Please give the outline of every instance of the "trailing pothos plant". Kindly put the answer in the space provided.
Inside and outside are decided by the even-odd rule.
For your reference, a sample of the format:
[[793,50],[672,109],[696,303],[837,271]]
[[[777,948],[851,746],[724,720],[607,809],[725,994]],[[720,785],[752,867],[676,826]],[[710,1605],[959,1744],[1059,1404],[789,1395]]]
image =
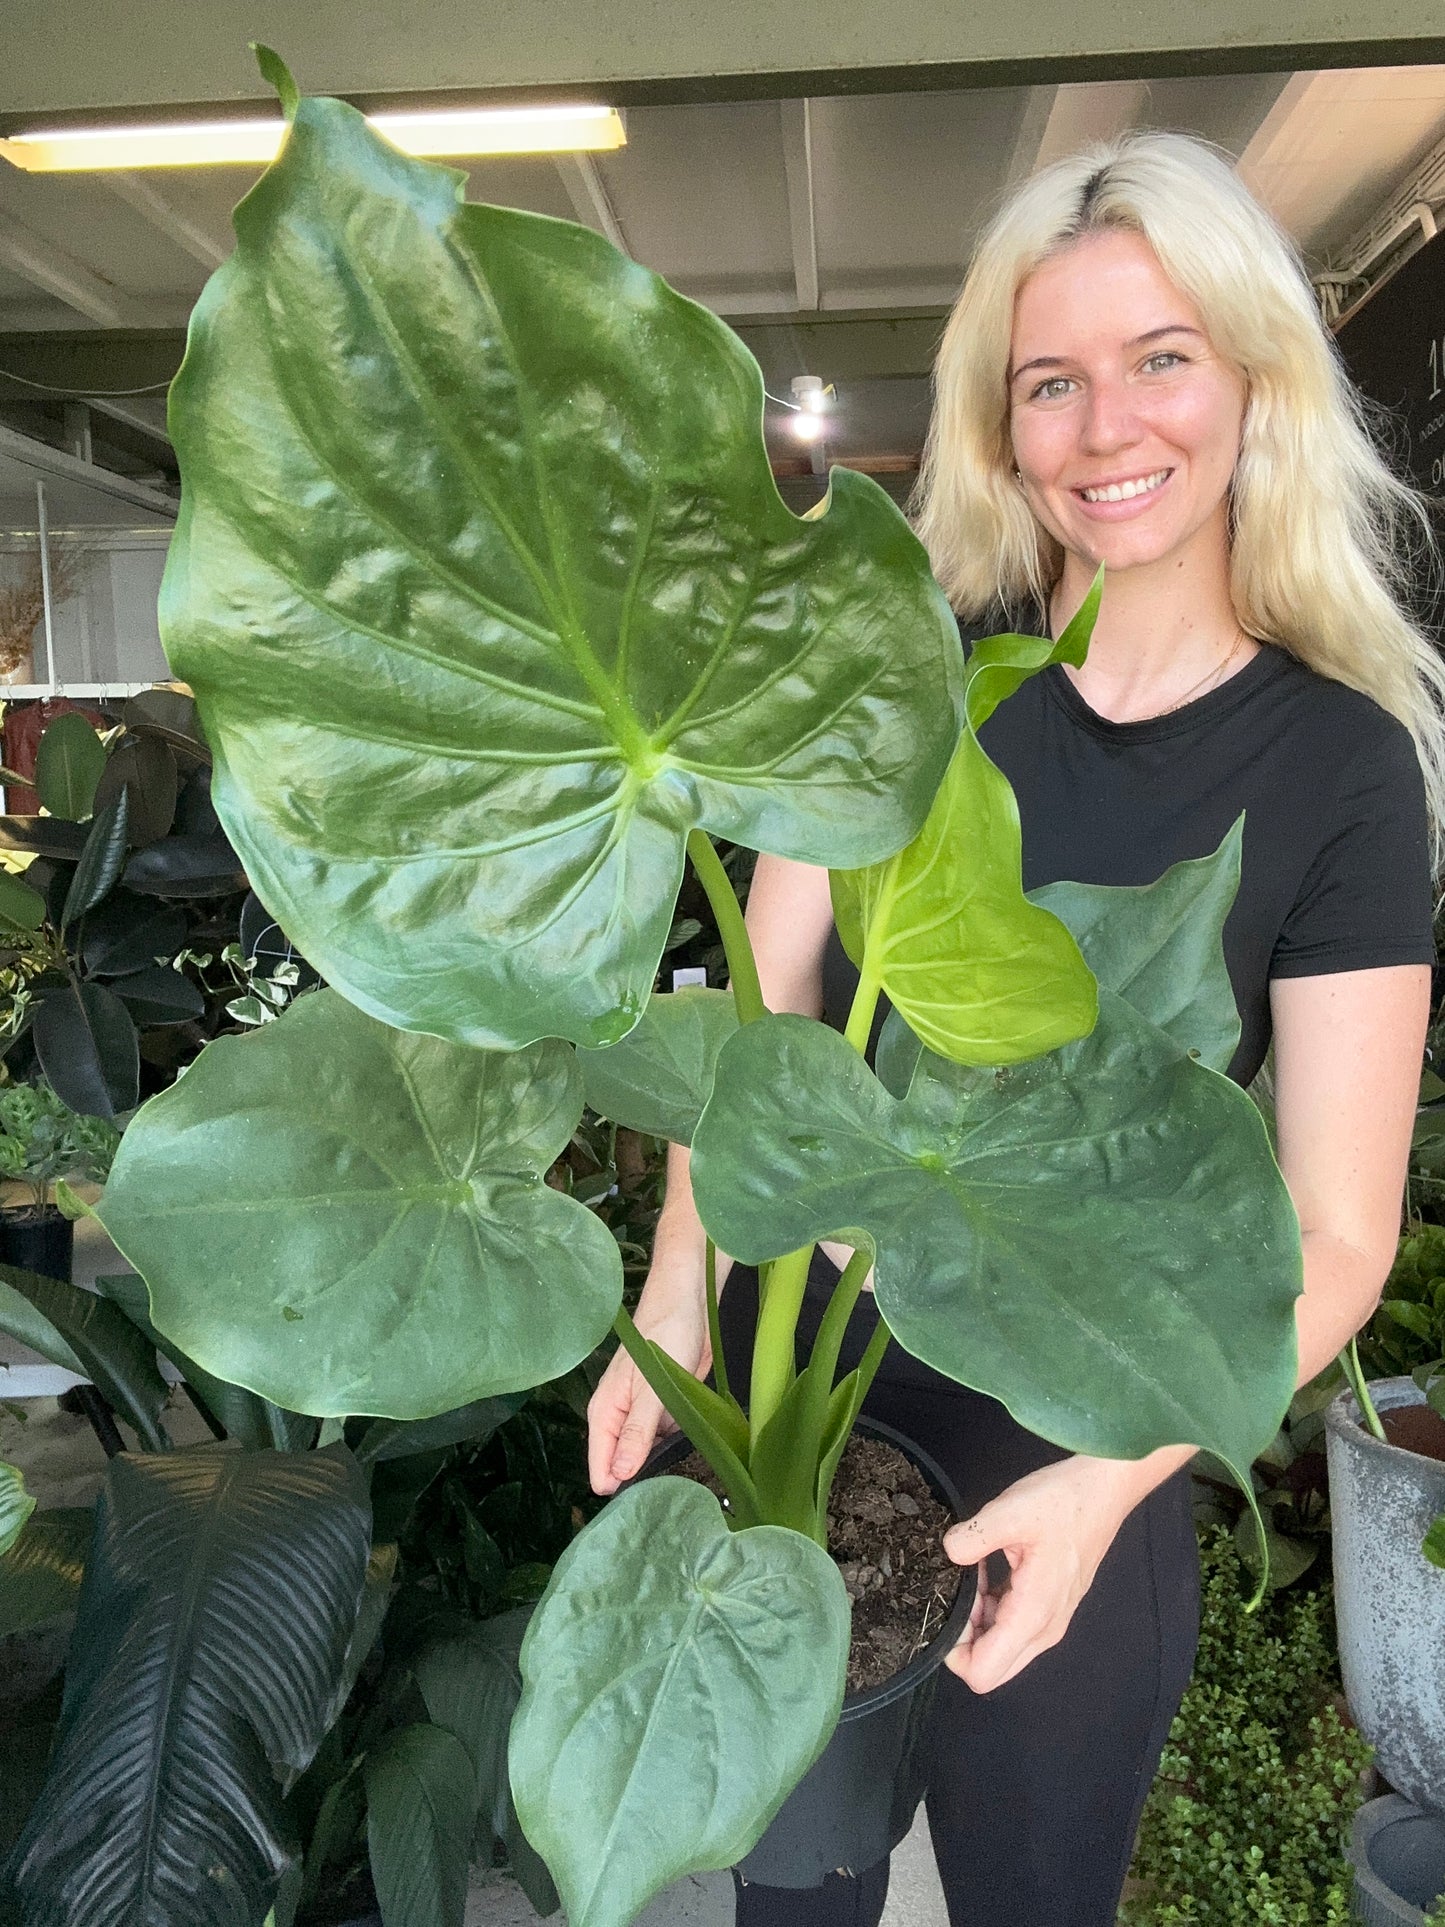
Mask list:
[[[260,896],[329,984],[245,1038],[221,1038],[127,1130],[100,1216],[148,1284],[155,1327],[208,1372],[335,1425],[360,1412],[406,1421],[558,1376],[614,1328],[723,1481],[730,1509],[687,1480],[653,1478],[610,1503],[561,1557],[527,1634],[509,1770],[518,1813],[577,1927],[620,1927],[677,1874],[738,1860],[827,1741],[843,1700],[849,1601],[824,1544],[828,1482],[887,1336],[1069,1449],[1126,1457],[1187,1440],[1242,1471],[1273,1436],[1293,1386],[1299,1231],[1259,1115],[1223,1073],[1238,1033],[1219,937],[1238,876],[1239,836],[1141,890],[1062,884],[1025,898],[1015,804],[977,735],[993,707],[1047,663],[1083,661],[1098,587],[1058,642],[1000,635],[963,660],[951,615],[908,524],[871,481],[836,471],[823,507],[799,521],[777,497],[761,435],[761,373],[726,327],[583,227],[463,201],[460,174],[400,156],[345,104],[305,99],[268,55],[291,127],[280,156],[236,211],[237,249],[199,301],[170,409],[184,492],[160,607],[171,665],[193,688],[214,758],[213,802]],[[691,1143],[697,1204],[714,1245],[763,1269],[752,1385],[702,1387],[636,1333],[624,1311],[618,1245],[581,1203],[542,1182],[591,1094],[607,1117]],[[768,1009],[715,837],[830,869],[838,923],[861,976],[846,1034]],[[651,996],[688,856],[727,948],[733,991]],[[794,1347],[809,1247],[823,1237],[854,1247],[809,1360]],[[842,1326],[871,1267],[884,1323],[859,1371],[836,1377]],[[875,1075],[863,1049],[882,996],[894,1005]]]

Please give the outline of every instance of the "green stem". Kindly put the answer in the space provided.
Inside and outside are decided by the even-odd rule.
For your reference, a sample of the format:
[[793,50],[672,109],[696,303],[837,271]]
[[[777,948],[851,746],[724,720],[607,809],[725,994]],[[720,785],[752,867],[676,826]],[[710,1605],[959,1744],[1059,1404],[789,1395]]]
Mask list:
[[735,891],[720,858],[706,832],[695,828],[687,836],[687,851],[713,911],[726,954],[739,1023],[744,1024],[767,1014],[758,976],[755,958]]
[[859,1374],[858,1397],[860,1405],[867,1394],[882,1362],[891,1339],[891,1333],[881,1314],[877,1325],[857,1369]]
[[749,1407],[751,1437],[756,1440],[781,1403],[796,1377],[796,1334],[814,1245],[810,1244],[772,1261],[766,1293],[762,1298],[755,1339]]
[[705,1281],[707,1316],[715,1384],[720,1394],[725,1397],[730,1396],[720,1325],[716,1276],[716,1246],[710,1236],[705,1243]]
[[831,1393],[838,1359],[848,1324],[873,1262],[872,1256],[866,1250],[855,1250],[840,1277],[821,1321],[810,1353],[809,1368],[816,1372],[824,1409]]
[[861,972],[845,1028],[845,1039],[861,1056],[866,1054],[881,989],[880,981],[866,971],[866,957],[865,970]]
[[1348,1345],[1340,1354],[1340,1362],[1357,1402],[1367,1429],[1379,1442],[1387,1442],[1385,1432],[1367,1385],[1358,1354],[1356,1338],[1352,1337]]

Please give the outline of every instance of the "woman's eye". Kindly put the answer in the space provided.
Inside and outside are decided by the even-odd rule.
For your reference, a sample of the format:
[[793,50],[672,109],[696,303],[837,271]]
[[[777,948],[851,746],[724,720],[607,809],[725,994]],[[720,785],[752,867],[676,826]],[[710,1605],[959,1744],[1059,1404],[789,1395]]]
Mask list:
[[1069,377],[1053,377],[1041,382],[1032,393],[1031,399],[1053,400],[1061,398],[1072,385]]
[[1160,351],[1147,359],[1144,365],[1146,369],[1167,369],[1177,365],[1182,365],[1184,357],[1176,351]]

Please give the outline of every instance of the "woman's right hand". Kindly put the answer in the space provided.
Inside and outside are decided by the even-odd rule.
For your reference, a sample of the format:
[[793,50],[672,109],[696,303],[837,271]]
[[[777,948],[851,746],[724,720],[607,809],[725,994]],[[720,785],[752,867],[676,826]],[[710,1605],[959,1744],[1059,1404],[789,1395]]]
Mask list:
[[[588,1468],[593,1491],[606,1497],[639,1471],[655,1441],[677,1427],[624,1348],[618,1347],[588,1405]],[[685,1267],[686,1277],[654,1264],[633,1319],[639,1332],[654,1342],[694,1376],[702,1378],[712,1365],[704,1289],[691,1264]]]

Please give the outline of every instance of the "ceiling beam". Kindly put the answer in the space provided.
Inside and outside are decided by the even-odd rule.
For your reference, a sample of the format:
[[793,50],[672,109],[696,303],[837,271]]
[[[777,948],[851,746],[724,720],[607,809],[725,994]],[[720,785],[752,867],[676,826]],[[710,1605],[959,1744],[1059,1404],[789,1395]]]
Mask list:
[[630,255],[632,251],[594,159],[588,153],[558,155],[554,157],[556,168],[580,222],[601,233],[619,250]]
[[1006,192],[1012,190],[1032,175],[1037,167],[1060,90],[1057,86],[1036,86],[1023,90],[1022,109],[1003,185]]
[[1064,85],[1055,90],[1055,97],[1035,159],[1036,168],[1077,152],[1087,142],[1109,140],[1142,123],[1147,111],[1149,90],[1146,82],[1138,80],[1115,80],[1087,85]]
[[814,311],[821,307],[817,247],[810,102],[806,99],[782,101],[780,107],[783,152],[797,305],[800,311]]
[[135,172],[104,172],[96,177],[185,253],[210,271],[221,265],[230,251],[183,213],[147,179]]
[[49,477],[78,483],[133,506],[175,519],[178,504],[175,497],[77,458],[10,429],[0,426],[0,455],[25,467],[41,478]]
[[66,251],[24,225],[12,215],[0,209],[0,248],[6,269],[51,295],[73,310],[106,327],[122,326],[132,310],[128,298]]

